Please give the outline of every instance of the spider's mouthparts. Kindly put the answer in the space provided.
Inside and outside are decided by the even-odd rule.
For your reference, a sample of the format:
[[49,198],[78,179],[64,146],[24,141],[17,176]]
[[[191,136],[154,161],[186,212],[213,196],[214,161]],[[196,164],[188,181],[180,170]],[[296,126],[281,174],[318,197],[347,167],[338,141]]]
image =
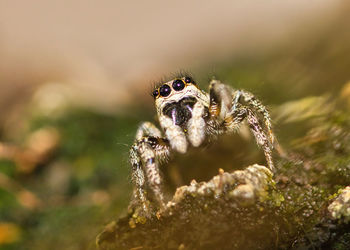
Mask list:
[[163,112],[166,116],[170,117],[176,125],[181,126],[185,124],[189,121],[192,116],[192,111],[193,107],[197,100],[194,98],[185,98],[177,102],[173,102],[168,104],[164,107]]
[[188,121],[192,116],[191,109],[190,109],[187,107],[181,106],[180,103],[173,103],[166,107],[168,109],[163,113],[172,119],[174,124],[181,126],[188,122]]

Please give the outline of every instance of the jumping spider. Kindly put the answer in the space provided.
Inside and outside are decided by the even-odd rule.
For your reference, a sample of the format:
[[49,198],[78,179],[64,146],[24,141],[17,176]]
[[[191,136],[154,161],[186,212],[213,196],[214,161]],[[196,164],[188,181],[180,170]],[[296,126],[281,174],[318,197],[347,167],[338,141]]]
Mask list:
[[141,202],[144,211],[148,212],[148,198],[145,190],[146,186],[151,190],[162,208],[166,205],[161,187],[162,181],[159,166],[167,162],[173,150],[182,153],[186,153],[189,146],[199,147],[206,138],[212,139],[220,135],[237,131],[241,123],[246,120],[252,133],[255,137],[257,144],[262,147],[269,169],[274,170],[272,155],[274,136],[271,130],[270,116],[267,110],[255,96],[245,90],[236,90],[216,80],[211,81],[209,87],[209,94],[199,88],[191,77],[185,76],[165,83],[153,91],[153,95],[160,125],[163,130],[158,129],[155,125],[149,122],[142,123],[136,133],[136,139],[130,150],[130,160],[132,167],[132,178],[135,185],[134,195],[138,202]]

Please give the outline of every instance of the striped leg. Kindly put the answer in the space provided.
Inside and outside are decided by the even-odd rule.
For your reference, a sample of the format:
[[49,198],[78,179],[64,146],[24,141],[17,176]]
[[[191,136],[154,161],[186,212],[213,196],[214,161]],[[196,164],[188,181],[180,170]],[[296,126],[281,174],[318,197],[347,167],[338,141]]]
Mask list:
[[132,175],[136,188],[136,192],[137,196],[141,202],[144,210],[148,212],[147,203],[147,198],[145,192],[146,183],[153,192],[160,205],[164,207],[164,197],[161,188],[161,177],[158,164],[168,160],[169,154],[169,146],[167,140],[160,137],[161,133],[153,124],[146,122],[140,126],[136,134],[136,141],[131,148],[130,153],[130,161],[132,165]]
[[210,97],[210,101],[209,112],[212,119],[217,119],[215,120],[223,121],[227,115],[232,109],[232,97],[233,89],[217,80],[212,80],[210,83],[209,89]]
[[266,108],[254,95],[249,92],[242,90],[240,90],[236,92],[235,100],[238,102],[240,97],[243,97],[244,101],[252,108],[261,114],[263,118],[266,129],[267,129],[269,142],[273,148],[275,142],[275,138],[272,132],[272,128],[271,119],[269,113]]
[[258,145],[262,147],[265,157],[269,167],[273,172],[274,166],[272,156],[272,146],[270,142],[268,137],[263,129],[260,124],[258,118],[254,112],[249,108],[239,105],[237,105],[235,109],[230,116],[225,119],[225,125],[228,131],[233,131],[238,129],[240,124],[246,119],[248,123],[249,127],[255,138]]
[[258,145],[261,146],[264,152],[266,160],[271,171],[274,171],[274,166],[272,156],[272,145],[269,139],[270,139],[266,134],[261,126],[257,117],[249,108],[246,109],[247,115],[247,121],[249,125],[250,129],[254,135]]
[[[271,129],[271,122],[269,114],[266,108],[249,92],[239,90],[235,90],[228,86],[214,79],[210,84],[210,104],[209,111],[212,122],[210,122],[219,128],[222,124],[225,128],[225,132],[229,132],[237,130],[245,118],[249,125],[250,129],[254,135],[258,145],[262,147],[270,170],[274,170],[274,166],[272,158],[272,152],[274,141],[274,136]],[[253,110],[259,113],[263,116],[263,121],[267,130],[267,134],[259,123],[259,118]],[[243,97],[245,104],[240,102],[240,97]],[[247,104],[247,106],[243,105]]]
[[144,172],[142,168],[142,163],[140,158],[138,152],[137,144],[135,143],[130,150],[130,162],[132,166],[132,179],[134,183],[135,186],[134,193],[136,200],[140,201],[144,211],[147,213],[149,213],[146,195],[145,194],[145,177]]
[[158,138],[162,137],[161,131],[153,124],[150,122],[143,122],[139,127],[136,133],[136,140],[140,140],[144,137],[147,136],[160,137]]

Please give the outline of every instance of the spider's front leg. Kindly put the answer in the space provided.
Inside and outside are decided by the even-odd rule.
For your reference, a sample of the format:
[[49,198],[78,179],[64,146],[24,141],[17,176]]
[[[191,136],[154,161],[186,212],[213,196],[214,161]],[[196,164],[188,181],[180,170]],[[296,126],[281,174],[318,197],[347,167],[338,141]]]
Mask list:
[[[248,92],[235,90],[228,86],[214,79],[210,84],[210,105],[209,110],[212,120],[216,120],[216,123],[224,127],[228,133],[229,132],[237,130],[244,119],[246,119],[253,134],[259,146],[261,146],[264,152],[268,165],[271,170],[274,170],[274,166],[272,156],[274,137],[271,130],[271,124],[269,115],[265,107],[253,95]],[[265,132],[259,121],[259,118],[254,110],[262,114],[266,128],[268,133]],[[240,99],[241,95],[244,97],[244,101],[248,103],[248,107],[241,104]]]
[[144,210],[148,213],[148,201],[145,190],[146,184],[152,190],[161,207],[165,206],[164,196],[161,187],[162,182],[158,163],[161,163],[168,160],[170,149],[167,139],[161,137],[161,131],[149,122],[144,122],[139,128],[136,134],[136,139],[130,150],[130,160],[132,167],[132,178],[136,188],[136,196],[141,202]]

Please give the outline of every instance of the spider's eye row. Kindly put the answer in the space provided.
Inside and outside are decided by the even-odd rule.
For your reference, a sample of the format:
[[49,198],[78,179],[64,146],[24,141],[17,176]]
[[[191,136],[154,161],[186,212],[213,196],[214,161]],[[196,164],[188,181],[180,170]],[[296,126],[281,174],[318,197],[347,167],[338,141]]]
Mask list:
[[155,99],[159,94],[159,91],[157,89],[155,90],[154,90],[152,94]]
[[189,76],[185,77],[184,81],[187,83],[191,83],[192,82],[193,83],[192,79],[190,78],[192,77],[187,77]]
[[168,96],[171,92],[171,88],[166,84],[165,84],[160,87],[159,92],[162,97],[164,97]]
[[184,89],[185,85],[183,81],[179,79],[175,79],[177,80],[174,80],[172,86],[175,91],[179,91],[183,89]]

